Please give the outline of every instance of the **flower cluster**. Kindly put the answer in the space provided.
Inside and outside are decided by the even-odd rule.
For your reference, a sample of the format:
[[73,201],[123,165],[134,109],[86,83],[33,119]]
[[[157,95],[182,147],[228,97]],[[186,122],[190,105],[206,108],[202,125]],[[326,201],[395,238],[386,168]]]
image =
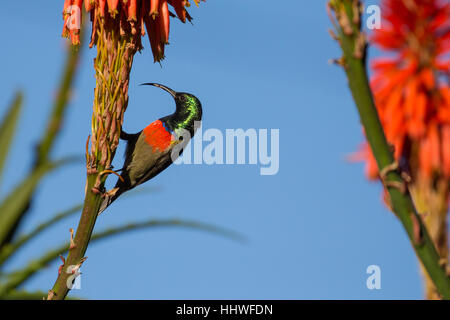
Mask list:
[[[374,31],[371,42],[390,55],[374,59],[371,65],[373,72],[371,84],[378,112],[388,141],[393,147],[396,160],[414,177],[419,175],[429,181],[437,175],[449,180],[450,176],[450,12],[449,1],[429,0],[384,0],[382,9],[383,15],[382,28]],[[367,172],[369,177],[374,179],[378,177],[378,168],[367,144],[362,152],[367,162]]]
[[[63,14],[64,23],[63,30],[63,36],[71,39],[73,45],[78,45],[80,42],[80,37],[81,13],[84,1],[84,8],[89,13],[93,25],[90,46],[95,45],[97,37],[96,26],[99,20],[103,21],[107,18],[112,18],[115,22],[120,24],[120,33],[123,35],[128,34],[135,35],[139,33],[144,36],[147,30],[155,62],[164,59],[164,47],[169,42],[170,17],[177,17],[184,23],[193,20],[185,8],[190,6],[189,0],[78,0],[65,0]],[[175,13],[172,13],[169,9],[169,5],[174,9]],[[201,0],[193,0],[197,5]]]

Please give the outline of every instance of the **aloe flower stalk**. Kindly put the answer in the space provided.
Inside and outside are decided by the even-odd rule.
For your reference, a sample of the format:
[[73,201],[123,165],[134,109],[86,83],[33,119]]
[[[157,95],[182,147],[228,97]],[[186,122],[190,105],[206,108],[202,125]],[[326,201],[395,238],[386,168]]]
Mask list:
[[[398,163],[383,129],[383,118],[380,119],[373,93],[369,83],[366,67],[367,55],[367,46],[366,35],[362,28],[362,14],[364,10],[361,0],[330,0],[327,7],[335,31],[331,31],[332,37],[337,40],[344,56],[334,62],[342,66],[347,76],[349,87],[356,105],[371,153],[374,157],[379,176],[385,188],[389,205],[402,224],[411,242],[412,246],[431,280],[436,288],[440,298],[450,299],[450,279],[446,263],[442,263],[441,257],[436,247],[431,235],[423,221],[423,215],[418,213],[410,188],[411,178],[403,167],[403,163]],[[394,15],[399,16],[405,12],[396,11]]]
[[[94,61],[96,84],[94,94],[91,136],[86,145],[86,155],[87,177],[84,206],[76,233],[71,232],[71,242],[68,255],[58,273],[58,277],[53,287],[49,292],[48,299],[64,299],[69,291],[74,272],[81,267],[86,258],[84,257],[98,214],[107,175],[113,173],[111,166],[118,144],[125,111],[128,104],[128,94],[129,78],[135,53],[143,48],[141,38],[147,31],[155,62],[160,62],[164,57],[164,47],[169,41],[170,16],[175,17],[169,10],[168,3],[172,6],[182,23],[191,19],[185,8],[189,6],[189,1],[181,0],[166,1],[162,0],[84,0],[84,10],[89,13],[92,24],[90,47],[97,46],[97,55]],[[83,0],[65,0],[63,12],[63,36],[69,38],[73,45],[79,45],[83,4]],[[197,5],[200,0],[194,0]]]
[[[412,0],[408,1],[382,0],[383,28],[375,30],[369,40],[387,55],[372,60],[373,76],[370,81],[375,100],[376,107],[388,141],[393,146],[395,159],[400,165],[402,170],[410,175],[409,188],[417,209],[421,214],[439,253],[443,265],[448,265],[448,202],[450,194],[450,37],[450,3],[438,0]],[[367,164],[366,168],[369,178],[378,180],[379,174],[377,166],[369,147],[366,144],[360,154]],[[438,299],[439,295],[434,284],[424,271],[426,292],[427,299]]]

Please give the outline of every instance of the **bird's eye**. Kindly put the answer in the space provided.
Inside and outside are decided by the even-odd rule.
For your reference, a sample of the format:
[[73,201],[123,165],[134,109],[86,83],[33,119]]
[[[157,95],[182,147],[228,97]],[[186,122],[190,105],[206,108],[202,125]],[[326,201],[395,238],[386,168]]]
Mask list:
[[179,98],[180,101],[185,101],[186,99],[184,95],[181,95]]

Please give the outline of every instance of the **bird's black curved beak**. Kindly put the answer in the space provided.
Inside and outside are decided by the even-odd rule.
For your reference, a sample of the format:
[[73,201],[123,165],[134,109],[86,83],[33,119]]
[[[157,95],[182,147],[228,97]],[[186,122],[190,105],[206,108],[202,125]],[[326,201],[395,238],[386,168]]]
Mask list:
[[140,85],[149,85],[153,86],[158,87],[168,92],[175,98],[176,96],[176,92],[173,90],[163,85],[156,83],[143,83]]

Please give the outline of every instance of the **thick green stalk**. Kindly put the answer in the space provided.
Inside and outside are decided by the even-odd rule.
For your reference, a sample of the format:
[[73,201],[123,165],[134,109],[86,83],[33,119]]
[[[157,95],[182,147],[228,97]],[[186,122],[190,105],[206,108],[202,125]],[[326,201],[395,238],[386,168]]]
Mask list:
[[67,271],[67,267],[72,266],[81,265],[91,237],[98,214],[97,216],[102,199],[101,195],[91,191],[95,184],[97,179],[97,174],[92,174],[88,176],[87,183],[87,190],[83,209],[76,233],[74,239],[74,246],[69,249],[69,253],[65,262],[64,266],[61,270],[48,298],[57,300],[61,300],[65,298],[69,290],[67,283],[68,278],[72,275]]
[[363,34],[360,29],[361,13],[359,1],[345,0],[330,1],[330,8],[335,12],[337,22],[335,26],[338,34],[337,38],[343,52],[343,59],[339,60],[343,66],[347,76],[351,92],[358,110],[367,139],[377,163],[380,172],[387,171],[384,180],[390,199],[393,210],[403,225],[418,257],[444,299],[450,299],[450,278],[446,272],[445,265],[440,265],[440,257],[427,230],[415,208],[408,189],[402,190],[401,185],[407,185],[398,170],[385,170],[395,161],[387,141],[375,106],[373,96],[369,84],[366,67],[366,44]]
[[69,290],[67,280],[71,275],[67,270],[76,266],[81,266],[98,214],[99,208],[103,199],[101,194],[104,190],[104,183],[111,170],[111,165],[119,140],[124,115],[128,102],[128,84],[134,55],[140,46],[140,34],[128,34],[121,32],[120,16],[114,17],[107,15],[103,19],[98,12],[93,32],[96,37],[97,56],[94,61],[94,67],[96,75],[96,87],[94,91],[91,143],[90,151],[86,150],[87,183],[84,206],[74,240],[74,244],[70,250],[65,264],[60,273],[52,290],[49,291],[48,299],[64,299]]

